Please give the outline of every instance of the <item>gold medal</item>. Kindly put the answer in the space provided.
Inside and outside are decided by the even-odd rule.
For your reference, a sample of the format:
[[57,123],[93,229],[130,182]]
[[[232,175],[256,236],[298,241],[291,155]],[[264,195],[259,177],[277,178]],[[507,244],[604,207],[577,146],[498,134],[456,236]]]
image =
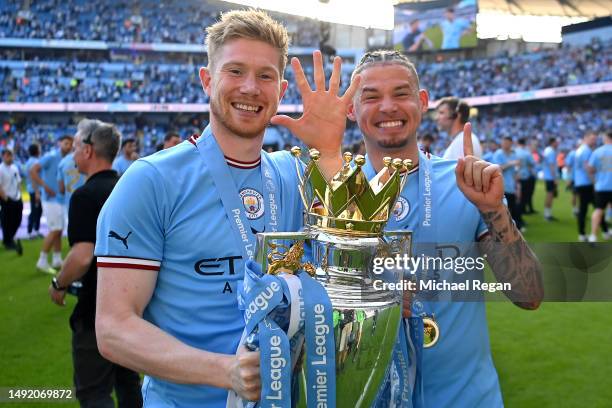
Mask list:
[[425,316],[427,317],[423,317],[424,333],[424,348],[429,348],[434,346],[437,342],[440,336],[440,330],[438,325],[433,317]]

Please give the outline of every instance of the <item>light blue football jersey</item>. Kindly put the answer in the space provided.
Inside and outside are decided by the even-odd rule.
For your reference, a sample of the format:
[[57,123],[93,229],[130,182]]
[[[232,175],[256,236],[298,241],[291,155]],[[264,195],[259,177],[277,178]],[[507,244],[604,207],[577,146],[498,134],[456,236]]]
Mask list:
[[[552,181],[557,179],[557,174],[556,167],[557,169],[556,158],[556,152],[551,145],[545,148],[543,155],[543,160],[542,164],[544,175],[544,180]],[[551,166],[554,170],[556,171],[551,171]]]
[[34,188],[32,183],[32,179],[30,175],[30,171],[33,165],[39,162],[39,158],[37,157],[30,157],[26,162],[24,168],[25,177],[24,177],[26,181],[26,188],[28,192],[33,192]]
[[525,180],[529,178],[534,172],[536,165],[535,161],[531,154],[528,150],[524,148],[519,147],[515,149],[516,156],[520,163],[518,172],[518,176],[520,180]]
[[571,150],[568,154],[565,161],[568,172],[567,177],[568,181],[574,181],[574,174],[575,158],[576,150]]
[[[516,190],[516,179],[517,171],[515,166],[510,166],[503,170],[504,188],[505,193],[515,194]],[[517,155],[513,150],[509,153],[504,152],[503,149],[498,149],[495,153],[493,159],[493,163],[500,165],[504,165],[513,160],[517,160]]]
[[74,154],[72,151],[61,160],[58,166],[58,181],[63,181],[65,190],[64,195],[64,205],[68,208],[72,194],[76,189],[84,184],[85,180],[85,176],[78,171],[74,159]]
[[134,162],[133,160],[129,160],[121,153],[113,162],[112,167],[120,176],[124,174],[127,170]]
[[596,172],[595,175],[595,191],[600,192],[612,192],[612,145],[608,144],[605,144],[594,151],[590,158],[589,162],[590,166],[594,167]]
[[61,150],[58,147],[43,156],[39,161],[41,168],[40,175],[42,179],[55,193],[55,197],[48,197],[46,190],[42,187],[40,188],[42,201],[49,201],[64,204],[64,200],[63,195],[59,193],[59,187],[57,177],[58,170],[60,161],[62,160]]
[[[440,328],[441,336],[433,347],[424,349],[422,372],[425,407],[494,408],[503,406],[499,381],[491,354],[484,300],[466,302],[454,301],[423,302],[426,310],[432,313]],[[467,200],[456,184],[455,173],[456,161],[442,159],[432,156],[432,181],[436,186],[437,196],[433,197],[439,207],[433,215],[438,226],[437,246],[443,257],[456,255],[457,243],[474,243],[487,232],[487,228],[475,206]],[[418,198],[418,172],[411,172],[395,208],[393,215],[387,225],[386,230],[410,230],[416,233],[419,226],[419,214],[422,203]],[[466,245],[466,252],[461,252],[461,256],[477,258],[479,254],[474,245]],[[474,273],[470,278],[483,280],[483,275]]]
[[574,172],[574,186],[579,187],[584,186],[588,186],[594,184],[590,177],[586,165],[587,167],[592,152],[591,148],[587,144],[582,144],[576,151],[573,164]]
[[[237,304],[237,286],[244,278],[244,261],[240,244],[235,237],[231,223],[236,222],[225,210],[211,170],[198,150],[207,136],[203,135],[196,140],[186,141],[172,149],[164,150],[136,161],[121,178],[102,210],[98,223],[95,254],[98,258],[98,266],[159,270],[156,288],[144,312],[145,319],[190,346],[216,353],[235,354],[244,326],[243,315]],[[278,231],[298,231],[302,226],[301,203],[297,189],[294,160],[288,152],[268,155],[275,188],[275,202],[263,200],[261,165],[256,163],[243,163],[226,158],[248,225],[252,232],[265,232],[264,214],[269,211]],[[202,385],[182,385],[147,376],[143,385],[144,407],[225,407],[228,390]]]

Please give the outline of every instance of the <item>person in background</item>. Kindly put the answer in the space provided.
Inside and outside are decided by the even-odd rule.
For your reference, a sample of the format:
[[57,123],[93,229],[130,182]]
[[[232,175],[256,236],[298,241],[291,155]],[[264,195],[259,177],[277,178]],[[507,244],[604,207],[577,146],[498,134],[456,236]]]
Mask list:
[[168,131],[165,136],[163,143],[158,144],[156,147],[156,151],[159,151],[167,149],[177,145],[181,142],[181,138],[177,131]]
[[546,193],[544,209],[544,217],[546,221],[555,221],[558,219],[552,216],[552,207],[554,198],[558,195],[557,186],[557,180],[558,176],[556,158],[557,153],[556,149],[560,143],[553,137],[549,139],[548,145],[545,149],[543,154],[542,165],[546,187]]
[[[37,269],[41,272],[55,274],[62,264],[61,251],[62,240],[61,239],[65,223],[63,205],[64,201],[63,196],[60,192],[57,176],[60,161],[72,151],[73,135],[64,135],[59,138],[59,144],[57,148],[47,153],[36,163],[31,167],[30,174],[33,180],[39,187],[41,191],[42,208],[46,218],[49,231],[43,241],[39,258],[36,264]],[[50,249],[53,249],[52,260],[52,264],[49,268],[48,257]]]
[[[567,185],[566,189],[572,191],[571,197],[571,201],[572,209],[574,216],[578,216],[579,210],[577,203],[578,202],[574,182],[574,161],[576,153],[577,148],[571,150],[568,154],[565,161],[565,165],[567,177]],[[579,147],[580,143],[576,146]]]
[[457,49],[461,47],[460,43],[461,37],[471,31],[471,24],[469,20],[461,18],[456,18],[454,7],[448,7],[445,12],[445,18],[439,25],[443,35],[441,49],[445,50],[450,49]]
[[519,230],[523,230],[522,219],[517,198],[520,194],[520,189],[517,189],[517,178],[518,180],[517,168],[519,168],[521,162],[513,148],[513,141],[511,137],[507,136],[502,139],[501,148],[496,151],[493,157],[492,163],[498,164],[501,168],[504,180],[504,193],[511,216]]
[[76,305],[70,318],[70,325],[72,332],[72,348],[75,394],[82,407],[115,407],[111,394],[114,387],[116,394],[119,408],[141,407],[143,402],[140,390],[140,379],[137,373],[104,359],[99,352],[96,341],[95,323],[96,305],[97,269],[94,251],[97,217],[119,178],[111,166],[120,145],[120,134],[114,126],[95,120],[80,121],[75,140],[74,161],[80,174],[86,174],[87,182],[73,192],[69,206],[68,238],[71,248],[59,273],[53,278],[48,290],[51,301],[60,306],[64,306],[67,289],[74,281],[81,280],[82,284]]
[[420,149],[425,153],[429,154],[433,154],[432,147],[433,142],[434,144],[434,139],[432,135],[429,133],[427,133],[420,138]]
[[121,177],[133,163],[136,159],[136,151],[137,147],[136,140],[132,138],[129,138],[122,141],[121,148],[121,152],[119,156],[113,161],[112,167]]
[[28,237],[31,239],[42,237],[41,233],[39,232],[40,226],[40,221],[42,214],[41,198],[40,193],[39,186],[35,183],[30,175],[30,171],[33,165],[38,162],[40,154],[40,147],[37,143],[33,143],[28,148],[29,157],[25,164],[24,169],[26,184],[26,191],[28,192],[30,199],[30,212],[28,216],[27,229]]
[[15,240],[14,238],[22,219],[23,203],[21,199],[21,176],[18,167],[13,161],[13,153],[10,149],[6,148],[2,150],[2,162],[0,165],[0,220],[3,236],[3,243],[6,250],[15,250],[20,256],[24,253],[20,240]]
[[526,147],[526,140],[522,138],[517,141],[517,147],[515,150],[516,156],[520,163],[519,166],[518,176],[520,187],[520,193],[518,206],[518,210],[520,213],[523,229],[526,227],[525,222],[522,218],[522,213],[525,215],[528,201],[528,192],[531,187],[530,183],[536,179],[531,177],[534,174],[536,165],[535,160]]
[[605,240],[609,240],[612,236],[608,230],[608,226],[605,218],[604,211],[612,205],[612,132],[609,131],[604,137],[604,144],[595,150],[589,159],[588,166],[588,170],[595,180],[594,189],[594,204],[595,210],[592,215],[591,222],[591,233],[589,236],[589,242],[596,242],[599,226],[604,231],[603,236]]
[[597,142],[597,133],[590,131],[584,134],[581,145],[576,151],[573,161],[574,185],[575,190],[578,197],[579,209],[577,217],[578,230],[579,234],[578,238],[580,242],[587,242],[586,229],[586,220],[589,204],[594,204],[594,188],[592,175],[589,171],[589,161]]
[[[469,119],[470,111],[470,107],[466,102],[454,97],[446,97],[441,99],[436,109],[436,122],[439,130],[446,132],[453,139],[442,157],[445,159],[457,159],[463,156],[463,128]],[[474,148],[474,155],[477,157],[482,157],[482,148],[477,136],[472,134],[472,141]]]
[[525,202],[526,206],[525,211],[526,214],[536,214],[538,211],[534,209],[533,202],[533,198],[538,172],[541,167],[541,162],[542,160],[538,148],[538,144],[537,140],[532,140],[529,145],[529,150],[530,154],[534,161],[535,165],[532,170],[528,180],[527,189],[526,193]]

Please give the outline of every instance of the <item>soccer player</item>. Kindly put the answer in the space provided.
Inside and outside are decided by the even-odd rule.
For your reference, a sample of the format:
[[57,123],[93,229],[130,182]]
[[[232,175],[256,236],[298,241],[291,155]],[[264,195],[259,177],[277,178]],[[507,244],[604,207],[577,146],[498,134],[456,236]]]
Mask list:
[[577,148],[571,150],[568,154],[565,161],[567,174],[567,189],[572,191],[572,195],[571,199],[572,209],[574,216],[578,216],[579,210],[577,204],[577,196],[574,183],[575,182],[574,177],[574,161],[576,153]]
[[112,167],[120,176],[124,174],[127,170],[134,162],[137,157],[136,149],[137,147],[136,140],[132,138],[128,138],[123,140],[121,146],[121,153],[114,161]]
[[522,229],[522,223],[521,214],[519,209],[519,205],[517,201],[517,168],[521,163],[512,147],[513,143],[512,137],[506,136],[502,139],[501,148],[496,151],[491,162],[499,165],[503,175],[504,181],[504,195],[507,201],[507,205],[513,219],[519,229]]
[[556,160],[558,141],[553,137],[549,139],[548,144],[543,153],[542,165],[546,189],[546,193],[544,209],[544,216],[547,221],[554,221],[558,220],[552,215],[552,206],[554,198],[557,196],[557,180],[558,174],[556,164]]
[[244,326],[243,316],[238,307],[236,292],[238,283],[242,281],[245,260],[253,257],[255,233],[259,232],[294,231],[302,227],[301,202],[297,191],[294,160],[287,151],[271,155],[262,151],[264,131],[268,123],[285,126],[305,143],[321,152],[320,162],[331,174],[341,168],[340,148],[346,122],[346,110],[359,80],[351,85],[343,97],[337,96],[341,75],[340,59],[336,58],[327,91],[321,52],[313,53],[315,90],[311,91],[298,59],[292,59],[292,65],[305,108],[303,116],[298,119],[274,115],[288,83],[283,79],[288,47],[288,36],[285,28],[261,11],[248,10],[224,13],[219,22],[207,27],[208,67],[200,69],[200,79],[210,99],[210,124],[200,136],[135,162],[120,180],[99,217],[95,254],[98,258],[98,291],[96,325],[98,344],[103,357],[146,374],[143,386],[146,406],[213,407],[225,406],[228,388],[236,391],[243,399],[256,400],[260,397],[259,352],[249,352],[243,347],[236,352]]
[[[42,272],[54,274],[62,265],[61,250],[61,238],[64,225],[63,195],[60,193],[57,178],[58,169],[60,161],[72,150],[73,139],[73,135],[64,135],[59,138],[59,144],[58,148],[51,151],[46,154],[35,164],[30,168],[30,175],[32,179],[39,187],[42,193],[41,197],[43,212],[45,214],[49,231],[43,242],[39,258],[36,264],[37,269]],[[53,248],[52,263],[52,268],[49,267],[48,260],[48,253]]]
[[[64,214],[65,222],[68,218],[69,206],[72,193],[78,188],[84,184],[85,178],[79,171],[76,166],[74,159],[74,152],[69,152],[60,162],[58,166],[58,184],[59,192],[63,195],[64,199],[63,205],[64,209]],[[88,119],[82,119],[77,126],[77,132],[83,127],[92,121]],[[85,133],[88,129],[83,129]]]
[[[436,110],[436,122],[439,129],[447,133],[452,139],[452,141],[445,152],[442,158],[449,159],[456,159],[463,156],[463,129],[465,124],[469,119],[470,106],[466,102],[454,97],[446,97],[441,99]],[[472,140],[475,147],[475,155],[482,158],[482,149],[477,136],[472,133]]]
[[579,211],[577,217],[578,229],[579,235],[578,239],[582,242],[586,242],[587,238],[585,230],[586,226],[586,218],[589,204],[593,204],[594,196],[594,189],[592,176],[589,172],[588,165],[590,157],[597,143],[597,133],[590,131],[583,136],[582,144],[576,151],[573,161],[574,187],[579,200]]
[[595,183],[594,187],[595,193],[595,210],[592,215],[591,226],[591,233],[589,237],[589,242],[596,242],[598,230],[600,225],[604,231],[604,239],[610,239],[611,235],[607,230],[606,219],[605,221],[604,212],[608,206],[612,205],[612,132],[608,132],[604,138],[604,145],[596,149],[591,156],[589,160],[589,169],[595,178]]
[[[505,294],[521,308],[536,309],[543,297],[539,263],[514,224],[508,210],[503,204],[504,183],[500,167],[474,157],[470,123],[464,127],[463,149],[466,155],[457,162],[433,157],[429,158],[418,150],[416,133],[423,114],[428,110],[428,92],[419,88],[419,80],[413,64],[402,54],[392,51],[375,51],[365,54],[353,72],[361,75],[361,81],[348,114],[350,119],[356,121],[364,136],[368,160],[364,168],[370,178],[383,167],[383,156],[411,159],[418,168],[410,173],[400,198],[411,209],[390,219],[387,229],[411,229],[415,235],[415,242],[458,243],[479,241],[480,252],[488,254],[487,260],[499,282],[512,282],[512,289]],[[491,357],[486,320],[484,302],[422,302],[423,310],[428,310],[439,325],[441,336],[435,345],[424,350],[422,367],[425,405],[429,407],[499,407],[503,405],[498,379]],[[473,244],[468,253],[461,255],[477,257]]]
[[[535,172],[536,164],[533,157],[526,147],[526,140],[522,138],[517,141],[517,147],[515,151],[517,157],[520,162],[518,172],[518,176],[520,187],[519,209],[521,218],[524,213],[525,215],[528,202],[528,193],[530,188],[530,184],[532,180],[532,176]],[[524,230],[525,224],[523,219],[522,224]]]
[[26,190],[28,191],[30,198],[30,213],[28,217],[27,231],[30,239],[41,237],[39,230],[40,228],[40,219],[42,214],[42,210],[40,198],[40,191],[38,186],[32,179],[30,175],[30,171],[33,165],[38,162],[40,154],[40,146],[35,143],[28,147],[29,157],[25,164],[25,168]]
[[454,8],[450,7],[445,10],[445,19],[440,24],[440,29],[442,30],[443,36],[441,49],[445,50],[448,49],[455,49],[460,48],[460,40],[463,35],[471,31],[471,24],[469,20],[461,18],[456,18]]

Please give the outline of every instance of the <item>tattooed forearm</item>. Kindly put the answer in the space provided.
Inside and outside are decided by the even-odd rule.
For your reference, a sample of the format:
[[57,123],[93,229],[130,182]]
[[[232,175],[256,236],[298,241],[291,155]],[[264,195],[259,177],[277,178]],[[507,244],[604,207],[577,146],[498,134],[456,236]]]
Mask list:
[[517,306],[527,309],[537,309],[543,298],[543,291],[541,266],[536,256],[527,244],[513,222],[508,210],[505,206],[502,210],[498,211],[481,213],[483,220],[488,225],[489,233],[479,243],[480,252],[487,255],[487,259],[497,280],[501,282],[507,282],[511,284],[512,290],[505,293]]

